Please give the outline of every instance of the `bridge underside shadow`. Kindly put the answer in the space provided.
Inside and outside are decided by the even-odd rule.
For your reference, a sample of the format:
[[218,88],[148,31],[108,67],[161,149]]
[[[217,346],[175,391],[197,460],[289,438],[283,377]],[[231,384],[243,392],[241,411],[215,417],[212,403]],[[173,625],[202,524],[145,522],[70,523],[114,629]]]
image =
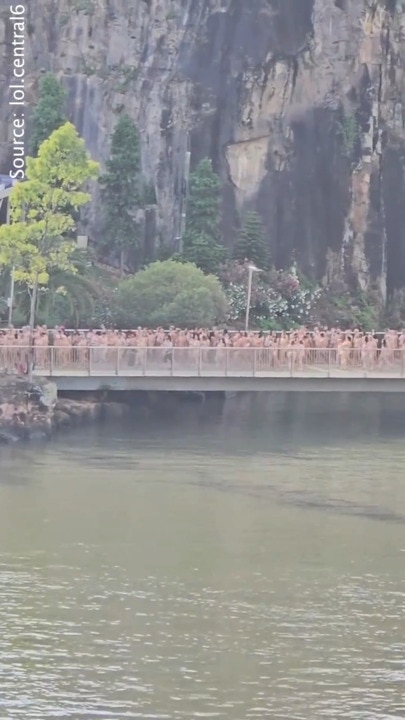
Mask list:
[[71,375],[59,376],[54,375],[48,379],[55,383],[60,392],[93,392],[102,391],[127,392],[136,391],[175,392],[292,392],[329,393],[333,392],[356,393],[405,393],[405,378],[389,377],[323,377],[319,378],[307,377],[256,377],[172,376],[163,377],[125,376],[75,376]]

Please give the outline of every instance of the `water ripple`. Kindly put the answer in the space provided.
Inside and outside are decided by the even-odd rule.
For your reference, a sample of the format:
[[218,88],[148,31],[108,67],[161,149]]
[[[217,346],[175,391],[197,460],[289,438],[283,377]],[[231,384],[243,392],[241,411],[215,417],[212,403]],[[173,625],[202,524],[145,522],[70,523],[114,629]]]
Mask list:
[[[56,572],[68,574],[67,582],[44,580],[40,570],[31,573],[3,562],[0,577],[1,627],[0,671],[2,691],[0,705],[8,718],[54,718],[58,717],[170,719],[179,718],[281,718],[280,706],[285,717],[340,718],[388,718],[393,709],[397,720],[403,711],[402,692],[405,679],[405,646],[398,634],[405,612],[405,594],[384,578],[342,577],[335,588],[301,586],[296,580],[294,591],[302,593],[302,607],[283,606],[278,600],[271,580],[257,575],[253,586],[226,593],[210,587],[191,592],[182,585],[152,577],[131,584],[127,581],[120,588],[114,575],[97,585],[94,579],[82,574],[80,569],[58,567]],[[295,583],[288,575],[277,583]]]

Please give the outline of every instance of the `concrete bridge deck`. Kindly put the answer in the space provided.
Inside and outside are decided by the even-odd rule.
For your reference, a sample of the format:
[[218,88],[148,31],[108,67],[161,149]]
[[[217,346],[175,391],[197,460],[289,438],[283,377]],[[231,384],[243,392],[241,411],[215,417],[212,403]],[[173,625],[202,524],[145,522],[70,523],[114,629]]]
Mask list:
[[[79,347],[34,347],[34,373],[53,379],[60,391],[96,391],[102,389],[121,391],[133,391],[137,390],[206,392],[215,391],[249,392],[264,391],[347,392],[405,392],[405,350],[394,350],[390,355],[375,353],[372,357],[362,354],[360,350],[352,350],[342,356],[337,350],[291,348],[280,350],[276,348],[189,348]],[[0,368],[9,372],[23,371],[30,349],[16,346],[10,347],[0,346]]]

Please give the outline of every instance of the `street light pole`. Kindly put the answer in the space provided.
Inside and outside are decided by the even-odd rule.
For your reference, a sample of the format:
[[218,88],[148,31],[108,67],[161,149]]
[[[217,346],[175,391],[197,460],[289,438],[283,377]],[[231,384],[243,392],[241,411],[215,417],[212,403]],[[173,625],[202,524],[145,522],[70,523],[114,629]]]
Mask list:
[[[13,265],[11,269],[10,284],[10,294],[8,300],[8,326],[11,327],[13,314],[14,298],[15,280],[14,278],[15,268]],[[7,198],[6,221],[6,225],[10,225],[10,200],[8,196]]]
[[14,292],[15,282],[14,275],[15,269],[14,265],[11,269],[10,288],[10,295],[8,299],[8,326],[11,327],[12,325],[13,308],[14,302]]
[[248,267],[248,279],[247,302],[246,308],[245,325],[245,331],[248,331],[250,311],[251,302],[252,284],[253,273],[262,271],[255,266],[250,264]]

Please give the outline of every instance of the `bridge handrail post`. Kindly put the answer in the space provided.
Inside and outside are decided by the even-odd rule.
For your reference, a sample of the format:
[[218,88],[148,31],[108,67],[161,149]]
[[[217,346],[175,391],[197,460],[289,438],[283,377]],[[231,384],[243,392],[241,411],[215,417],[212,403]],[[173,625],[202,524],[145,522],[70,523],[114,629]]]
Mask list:
[[54,376],[53,375],[54,365],[54,346],[52,346],[48,349],[50,349],[50,377]]
[[257,363],[257,348],[253,348],[253,377],[257,376],[256,375]]
[[200,345],[198,348],[198,375],[200,378],[201,374],[201,370],[202,356],[202,348]]
[[88,375],[91,376],[92,372],[92,349],[94,349],[90,346],[88,349],[88,359],[87,357],[88,363]]
[[175,352],[175,348],[176,347],[172,346],[170,354],[170,375],[173,376],[174,372],[174,364]]
[[293,366],[294,368],[293,355],[294,351],[293,348],[290,348],[289,353],[289,363],[290,377],[293,377]]
[[229,366],[229,348],[227,345],[225,348],[225,376],[228,376]]
[[332,377],[331,376],[331,368],[332,354],[331,356],[332,351],[331,348],[328,348],[328,378]]
[[116,353],[115,372],[116,376],[120,375],[119,374],[120,362],[120,352],[121,348],[120,347],[116,347]]

